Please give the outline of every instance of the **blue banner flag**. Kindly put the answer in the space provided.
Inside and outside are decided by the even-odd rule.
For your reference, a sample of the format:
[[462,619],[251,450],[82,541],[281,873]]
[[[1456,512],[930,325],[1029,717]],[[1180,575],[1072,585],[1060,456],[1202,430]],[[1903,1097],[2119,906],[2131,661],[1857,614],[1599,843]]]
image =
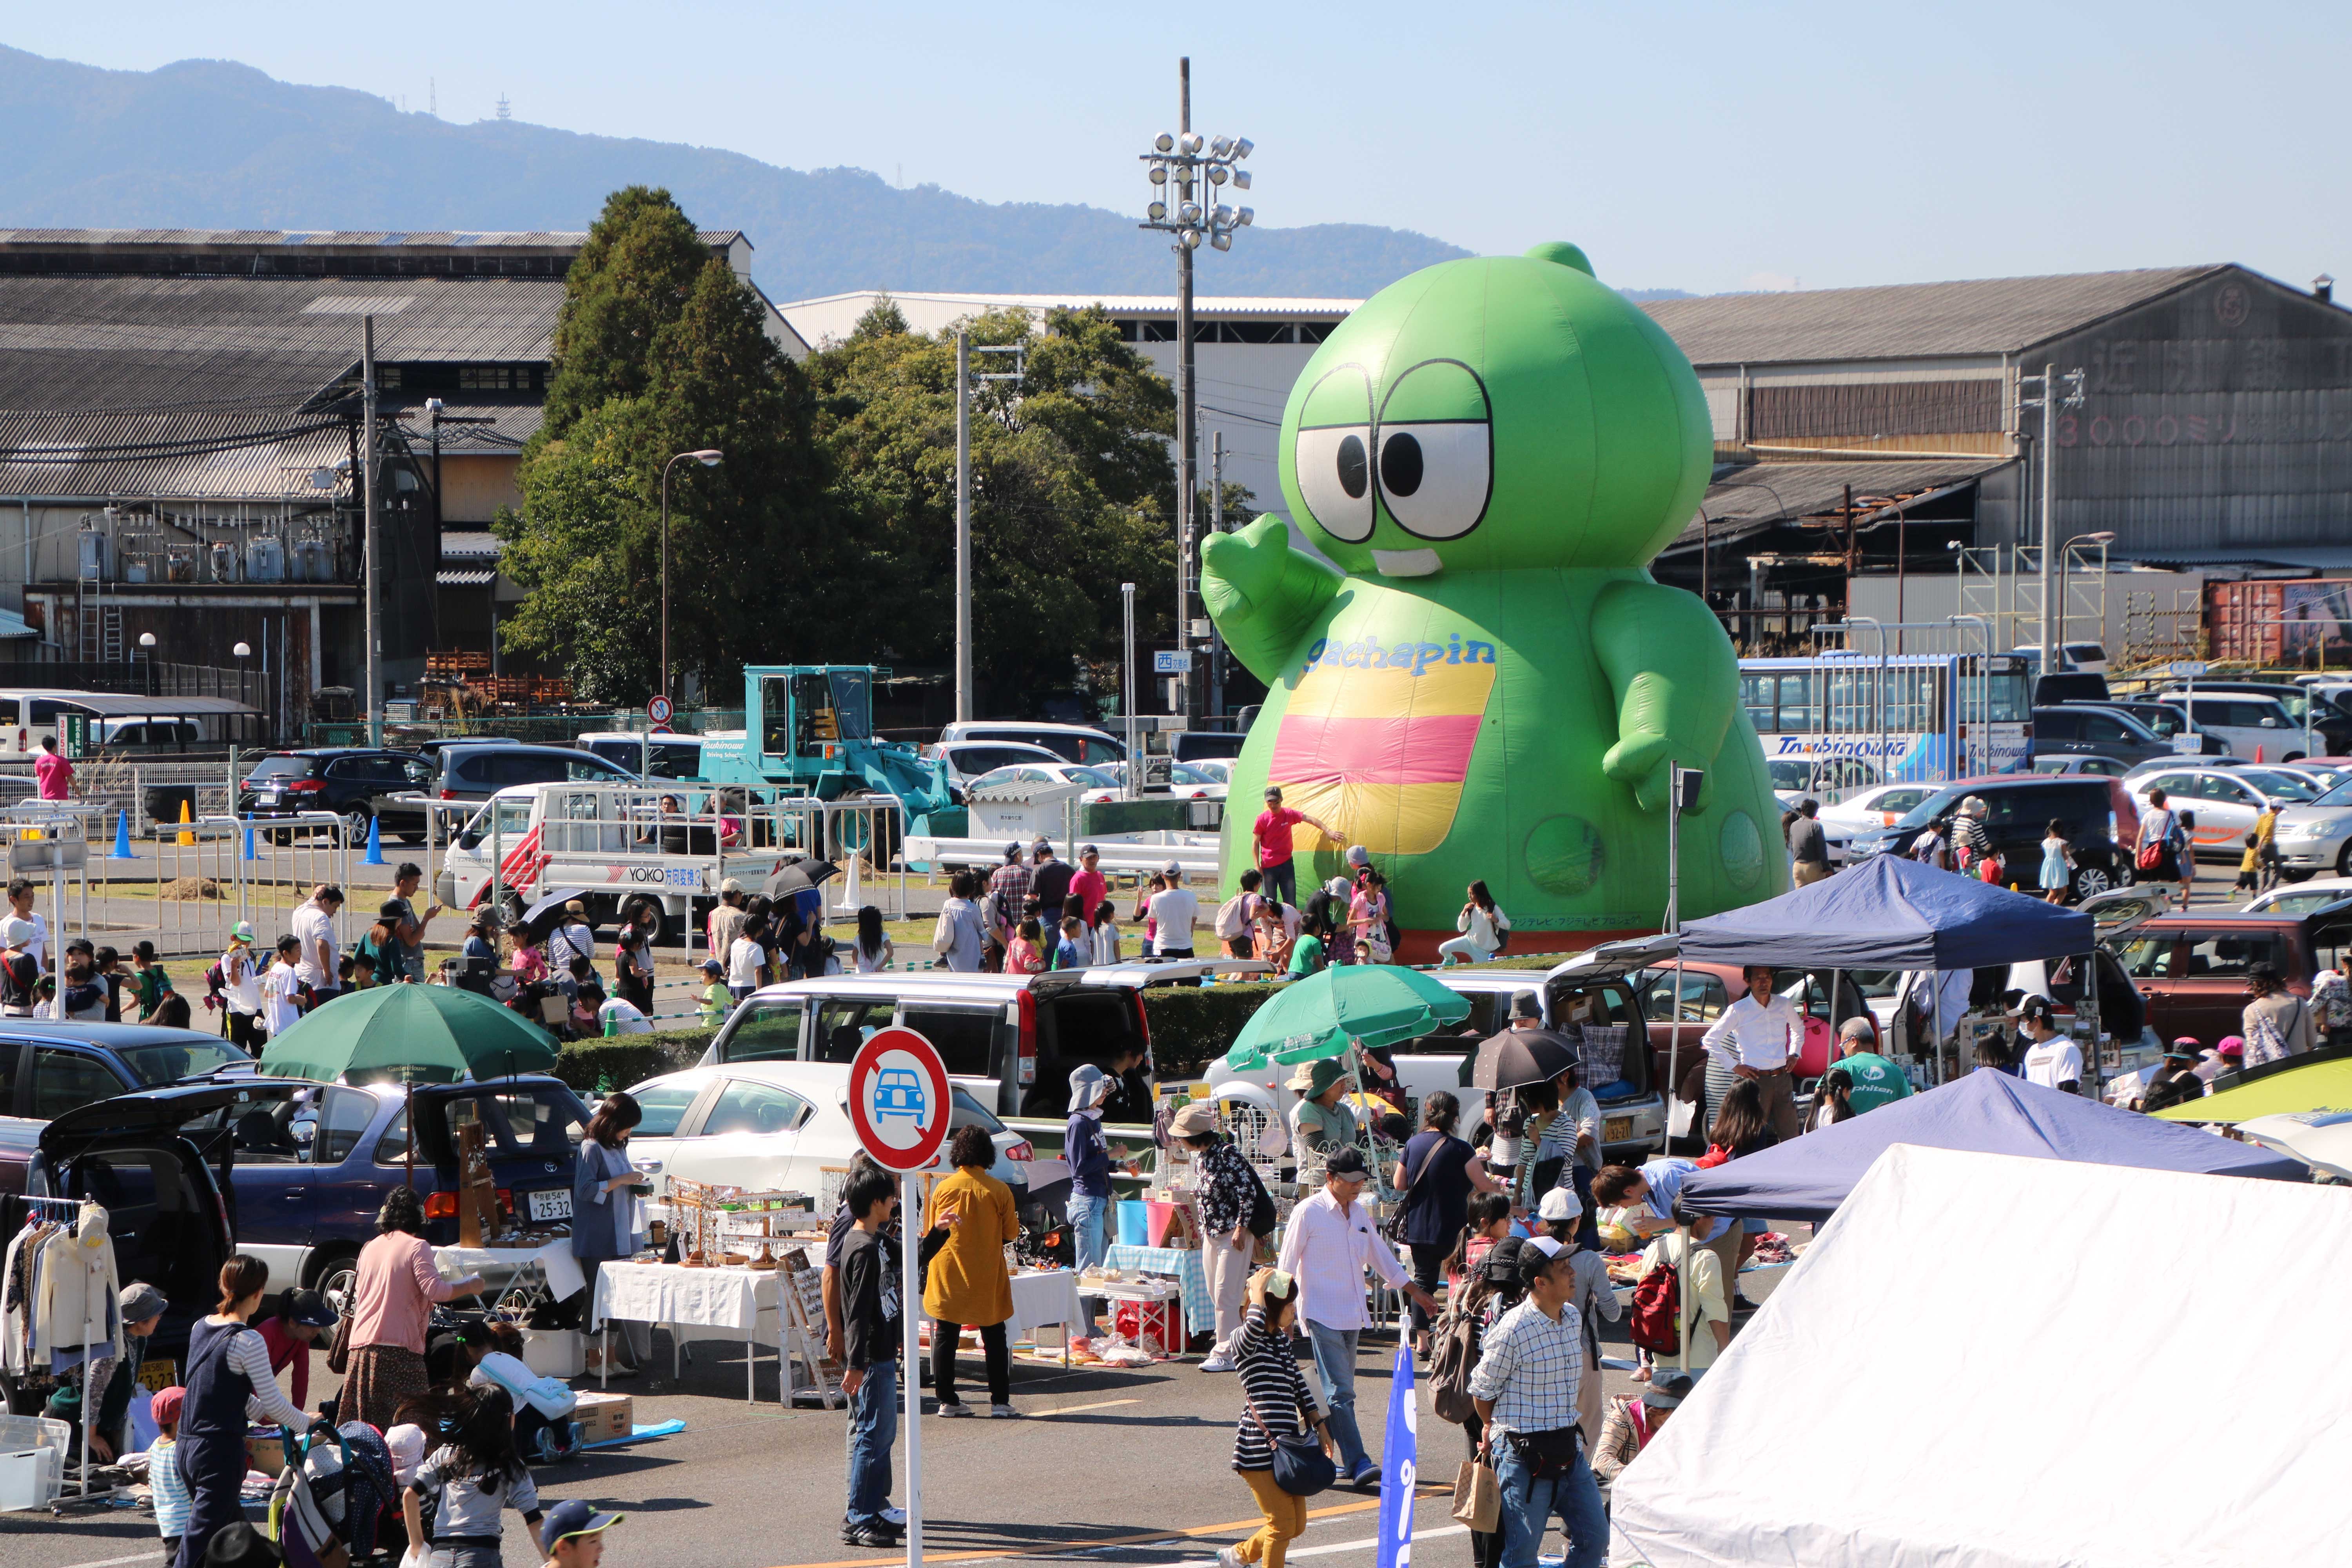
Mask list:
[[1408,1341],[1398,1348],[1383,1441],[1381,1495],[1379,1518],[1377,1568],[1410,1568],[1417,1452],[1417,1402],[1412,1346]]

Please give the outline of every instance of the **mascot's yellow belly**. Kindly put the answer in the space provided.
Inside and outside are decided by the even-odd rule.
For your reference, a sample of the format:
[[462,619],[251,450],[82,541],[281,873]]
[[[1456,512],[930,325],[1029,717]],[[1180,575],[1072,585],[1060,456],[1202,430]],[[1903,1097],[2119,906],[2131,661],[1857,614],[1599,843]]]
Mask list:
[[[1396,660],[1380,644],[1332,644],[1294,689],[1281,721],[1268,771],[1269,782],[1283,786],[1285,804],[1326,821],[1348,823],[1350,839],[1376,855],[1419,856],[1435,851],[1452,827],[1496,672],[1490,647],[1479,662],[1444,662],[1448,647],[1431,643],[1394,650],[1408,656]],[[1297,852],[1310,856],[1322,840],[1304,824],[1293,829]]]

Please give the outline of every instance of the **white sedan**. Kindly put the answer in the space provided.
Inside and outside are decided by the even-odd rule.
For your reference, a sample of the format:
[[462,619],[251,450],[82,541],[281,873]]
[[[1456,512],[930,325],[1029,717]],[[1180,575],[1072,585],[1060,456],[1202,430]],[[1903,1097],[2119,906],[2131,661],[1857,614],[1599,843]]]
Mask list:
[[2190,763],[2147,773],[2127,782],[2141,813],[2148,811],[2150,792],[2159,788],[2166,792],[2168,807],[2193,814],[2195,825],[2192,836],[2195,854],[2210,858],[2231,858],[2242,854],[2244,837],[2266,805],[2284,810],[2313,802],[2323,792],[2311,779],[2286,770],[2247,765],[2221,768]]
[[[829,1173],[845,1171],[860,1147],[847,1110],[848,1063],[751,1061],[695,1068],[646,1080],[629,1089],[645,1114],[626,1148],[635,1164],[651,1176],[658,1198],[672,1177],[759,1191],[794,1190],[822,1202]],[[992,1173],[1017,1188],[1025,1187],[1033,1146],[958,1086],[954,1090],[950,1129],[977,1124],[988,1131],[999,1152]]]
[[[1168,793],[1178,798],[1224,800],[1227,794],[1227,784],[1202,772],[1197,764],[1178,761],[1171,763],[1171,784]],[[1097,771],[1106,773],[1123,787],[1126,763],[1102,764]],[[1155,795],[1160,792],[1154,787],[1150,793]]]
[[2248,914],[2294,915],[2307,914],[2352,899],[2352,878],[2314,878],[2301,882],[2280,885],[2248,900],[2238,912]]
[[1066,763],[1024,762],[994,770],[970,781],[965,786],[968,795],[971,791],[1003,785],[1074,784],[1082,786],[1082,804],[1101,804],[1120,798],[1120,788],[1105,766],[1076,764]]

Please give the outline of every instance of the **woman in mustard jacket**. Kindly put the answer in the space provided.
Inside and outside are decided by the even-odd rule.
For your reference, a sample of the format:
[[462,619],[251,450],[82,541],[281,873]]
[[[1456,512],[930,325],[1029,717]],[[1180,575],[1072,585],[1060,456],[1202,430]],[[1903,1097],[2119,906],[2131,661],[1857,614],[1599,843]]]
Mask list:
[[940,1416],[970,1416],[973,1409],[958,1399],[953,1360],[964,1325],[980,1326],[993,1417],[1008,1419],[1018,1415],[1010,1403],[1010,1363],[1006,1325],[1013,1310],[1004,1247],[1018,1237],[1017,1213],[1009,1186],[986,1173],[997,1154],[989,1132],[978,1126],[964,1126],[952,1132],[949,1156],[957,1170],[933,1188],[929,1200],[926,1229],[947,1228],[947,1238],[929,1262],[923,1303],[926,1314],[934,1321],[932,1352],[933,1382]]

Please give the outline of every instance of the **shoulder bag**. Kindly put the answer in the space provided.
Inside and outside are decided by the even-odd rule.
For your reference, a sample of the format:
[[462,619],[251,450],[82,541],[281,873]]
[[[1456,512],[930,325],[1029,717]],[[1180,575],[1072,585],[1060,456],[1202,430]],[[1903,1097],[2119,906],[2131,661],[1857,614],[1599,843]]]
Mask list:
[[352,1320],[355,1314],[356,1289],[347,1299],[338,1318],[328,1352],[326,1363],[329,1371],[338,1375],[347,1374],[351,1350]]
[[1293,1436],[1277,1436],[1271,1433],[1255,1409],[1254,1400],[1244,1399],[1250,1416],[1268,1440],[1272,1454],[1272,1475],[1279,1489],[1288,1495],[1303,1498],[1314,1496],[1332,1486],[1337,1480],[1337,1464],[1326,1454],[1318,1438],[1310,1431]]
[[1453,1139],[1451,1134],[1441,1134],[1439,1142],[1423,1160],[1420,1168],[1411,1173],[1404,1190],[1399,1195],[1394,1210],[1382,1224],[1381,1234],[1393,1247],[1402,1246],[1408,1209],[1413,1195],[1419,1189],[1428,1171]]

